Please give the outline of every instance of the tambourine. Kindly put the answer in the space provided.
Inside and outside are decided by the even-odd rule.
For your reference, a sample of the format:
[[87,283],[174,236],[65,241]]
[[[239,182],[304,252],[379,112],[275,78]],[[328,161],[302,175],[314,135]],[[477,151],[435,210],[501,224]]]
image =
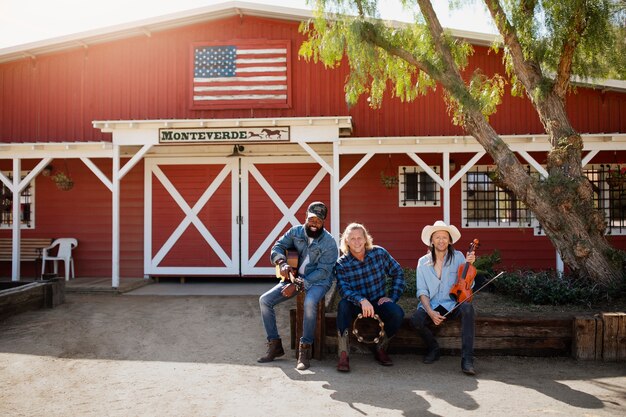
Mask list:
[[[384,323],[376,313],[373,317],[365,317],[360,313],[354,321],[352,326],[353,328],[352,332],[355,336],[359,342],[369,344],[377,344],[385,335],[384,327]],[[358,329],[359,325],[359,321],[363,319],[374,319],[378,321],[378,325],[380,329],[378,335],[371,339],[366,339],[366,337],[360,335]]]

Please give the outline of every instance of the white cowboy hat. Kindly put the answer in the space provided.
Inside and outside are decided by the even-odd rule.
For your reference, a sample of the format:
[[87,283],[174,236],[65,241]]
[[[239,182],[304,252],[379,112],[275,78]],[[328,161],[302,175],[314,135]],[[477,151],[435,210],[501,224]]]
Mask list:
[[433,225],[428,225],[423,228],[421,236],[422,242],[427,246],[431,246],[431,238],[432,234],[438,231],[447,231],[450,235],[452,244],[459,240],[461,236],[461,234],[455,226],[449,225],[438,219]]

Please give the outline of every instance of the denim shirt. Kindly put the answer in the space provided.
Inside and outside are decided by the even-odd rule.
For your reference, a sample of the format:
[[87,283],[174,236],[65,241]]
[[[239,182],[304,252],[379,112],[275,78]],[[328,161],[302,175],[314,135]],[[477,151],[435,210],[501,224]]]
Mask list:
[[[440,305],[449,311],[455,306],[456,302],[450,298],[449,293],[452,286],[456,283],[459,266],[466,262],[465,256],[459,251],[455,251],[454,256],[450,262],[446,262],[443,266],[441,280],[437,277],[432,261],[432,257],[430,252],[419,259],[416,272],[416,281],[417,291],[416,293],[418,300],[421,295],[426,295],[430,300],[430,304],[433,310]],[[424,309],[420,301],[418,308]]]
[[307,255],[309,256],[309,262],[305,268],[304,278],[305,289],[309,289],[312,285],[320,285],[324,286],[328,289],[331,287],[333,278],[333,269],[338,257],[338,248],[336,242],[330,233],[324,230],[322,234],[313,240],[310,245],[308,236],[303,225],[291,227],[282,237],[278,239],[272,248],[270,258],[273,265],[279,258],[286,259],[286,251],[295,249],[298,253],[298,264],[300,265]]

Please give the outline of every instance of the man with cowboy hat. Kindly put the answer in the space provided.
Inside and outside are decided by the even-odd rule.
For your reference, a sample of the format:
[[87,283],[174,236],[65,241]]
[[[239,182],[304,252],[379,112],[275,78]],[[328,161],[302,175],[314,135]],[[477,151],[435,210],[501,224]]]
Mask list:
[[[271,262],[279,267],[280,273],[284,280],[262,295],[259,300],[263,324],[266,332],[268,349],[264,357],[259,358],[258,362],[263,363],[272,361],[277,357],[284,356],[284,351],[277,327],[274,306],[296,296],[296,291],[286,291],[292,285],[290,281],[290,274],[296,275],[297,284],[305,290],[303,326],[303,332],[300,340],[297,367],[298,371],[308,369],[310,365],[311,349],[314,338],[318,304],[332,285],[334,265],[338,257],[338,250],[336,242],[330,233],[325,230],[324,224],[327,214],[327,207],[321,202],[312,202],[307,209],[305,223],[291,228],[281,237],[277,241],[271,249]],[[293,270],[287,263],[287,251],[294,251],[298,256],[298,271]]]
[[[411,318],[411,323],[427,344],[427,352],[422,361],[428,365],[439,359],[440,353],[439,345],[431,330],[428,326],[432,324],[438,326],[446,320],[445,314],[453,309],[456,303],[449,295],[450,290],[456,282],[458,267],[468,262],[473,263],[475,259],[474,252],[468,253],[466,257],[459,251],[455,250],[452,245],[460,239],[461,234],[455,226],[449,225],[440,220],[423,228],[421,236],[422,242],[429,247],[429,252],[418,260],[416,275],[417,296],[419,300],[418,308]],[[473,362],[474,327],[474,308],[470,302],[466,302],[450,313],[449,318],[461,318],[462,357],[461,362],[462,371],[470,376],[475,374]]]

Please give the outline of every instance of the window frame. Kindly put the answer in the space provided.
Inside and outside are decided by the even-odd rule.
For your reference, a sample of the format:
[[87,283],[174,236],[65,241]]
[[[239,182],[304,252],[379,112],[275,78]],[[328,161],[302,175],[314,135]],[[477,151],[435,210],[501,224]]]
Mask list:
[[[30,185],[26,187],[20,194],[20,229],[29,230],[35,229],[35,202],[36,176],[30,181]],[[24,222],[23,217],[24,210],[22,204],[26,204],[26,202],[22,203],[22,202],[25,197],[24,195],[29,189],[31,194],[27,197],[31,198],[29,203],[30,209],[30,220],[28,223]],[[11,217],[11,221],[5,224],[4,213],[0,217],[0,230],[11,230],[13,227],[12,212],[12,202],[8,210],[4,211]],[[4,190],[10,191],[3,182],[0,191],[0,202],[2,206],[1,209],[4,209]],[[12,172],[6,171],[1,171],[8,179],[12,181]],[[22,180],[25,178],[29,171],[21,171],[20,175]]]
[[[520,202],[516,198],[512,197],[512,202],[507,201],[508,191],[495,185],[489,176],[489,172],[495,172],[497,166],[493,165],[475,165],[464,174],[461,183],[461,207],[462,227],[467,229],[474,228],[481,228],[485,229],[490,228],[524,229],[533,228],[536,234],[538,223],[533,213]],[[480,174],[486,177],[479,182],[478,180],[471,182],[477,184],[486,186],[493,185],[494,189],[489,188],[481,192],[492,194],[496,198],[492,200],[493,208],[486,209],[495,213],[495,217],[487,219],[469,220],[468,215],[470,208],[468,208],[469,196],[468,188],[469,178],[473,174]],[[515,204],[518,220],[514,220],[506,222],[499,220],[498,213],[506,209],[505,205],[510,203]],[[534,176],[539,174],[529,166],[526,167]],[[521,213],[522,209],[528,213]]]
[[[400,208],[413,207],[441,207],[441,187],[438,182],[427,173],[424,169],[417,165],[402,165],[398,167],[398,204]],[[418,174],[417,189],[417,198],[409,200],[403,198],[405,194],[406,177],[408,168],[409,169],[413,170],[407,174]],[[420,187],[419,174],[424,174],[431,180],[435,190],[429,191],[422,191],[418,188]],[[421,193],[428,193],[432,192],[436,199],[420,199]],[[436,174],[440,174],[440,166],[430,166]]]

